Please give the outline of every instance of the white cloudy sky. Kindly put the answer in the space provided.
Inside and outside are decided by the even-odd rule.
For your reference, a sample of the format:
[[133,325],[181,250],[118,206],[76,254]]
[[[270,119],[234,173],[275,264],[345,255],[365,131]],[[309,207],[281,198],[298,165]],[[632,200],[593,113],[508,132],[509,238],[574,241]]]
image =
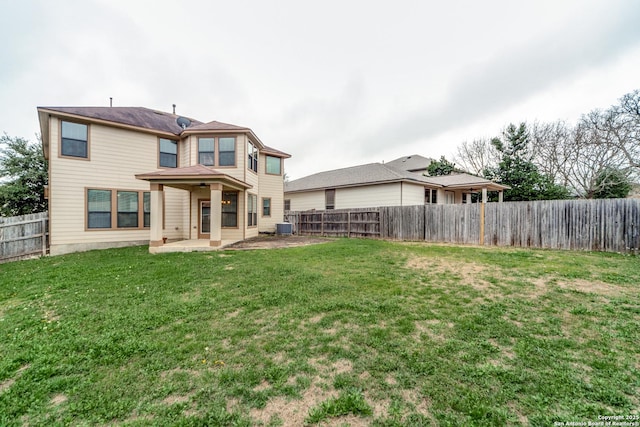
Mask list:
[[593,109],[610,107],[622,95],[640,87],[640,2],[636,0],[511,0],[389,1],[367,0],[282,1],[0,0],[0,131],[34,140],[38,129],[36,106],[107,106],[111,96],[115,106],[143,106],[170,112],[174,102],[178,113],[204,121],[214,120],[251,127],[264,143],[292,154],[285,167],[291,179],[319,171],[417,154],[433,157],[450,156],[461,141],[496,135],[509,122],[564,119],[571,121]]

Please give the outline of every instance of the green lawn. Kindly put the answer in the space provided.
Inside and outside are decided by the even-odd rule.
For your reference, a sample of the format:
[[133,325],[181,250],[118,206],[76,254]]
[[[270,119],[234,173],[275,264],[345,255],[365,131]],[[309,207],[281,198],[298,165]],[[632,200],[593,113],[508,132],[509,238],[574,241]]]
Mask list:
[[98,251],[0,265],[0,425],[179,425],[372,425],[376,426],[465,425],[552,425],[557,421],[597,422],[599,416],[640,414],[640,258],[611,254],[476,248],[344,239],[314,246],[271,250],[149,255],[146,247]]

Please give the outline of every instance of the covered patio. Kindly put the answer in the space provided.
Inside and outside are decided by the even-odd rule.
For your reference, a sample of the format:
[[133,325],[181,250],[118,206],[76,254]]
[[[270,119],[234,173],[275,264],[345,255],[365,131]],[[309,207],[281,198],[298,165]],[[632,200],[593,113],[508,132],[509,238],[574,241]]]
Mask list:
[[[223,238],[221,219],[223,215],[223,204],[230,202],[223,199],[223,192],[236,192],[243,195],[246,190],[252,188],[251,185],[215,169],[201,165],[188,167],[167,169],[136,175],[136,179],[150,181],[150,231],[149,252],[155,253],[202,251],[217,250],[225,246],[245,238],[243,231],[241,237],[233,239]],[[191,204],[194,198],[194,194],[203,195],[207,198],[197,200],[204,203],[200,209],[207,209],[206,214],[202,211],[203,224],[198,223],[196,239],[191,234],[191,225],[193,221],[190,214],[189,239],[167,243],[163,237],[163,229],[165,206],[165,199],[163,193],[165,186],[190,192],[189,203]],[[243,218],[242,209],[245,204],[239,202],[240,197],[236,195],[237,218]],[[237,220],[239,226],[242,222]]]

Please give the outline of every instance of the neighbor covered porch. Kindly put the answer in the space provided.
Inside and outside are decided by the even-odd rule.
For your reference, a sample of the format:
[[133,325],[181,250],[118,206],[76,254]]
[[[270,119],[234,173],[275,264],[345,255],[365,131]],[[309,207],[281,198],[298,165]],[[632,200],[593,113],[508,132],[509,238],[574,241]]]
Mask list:
[[[247,238],[247,229],[244,219],[246,191],[253,186],[238,179],[206,166],[199,165],[191,167],[169,169],[136,175],[136,178],[150,182],[150,229],[149,252],[154,253],[203,251],[217,250],[225,246]],[[183,210],[188,217],[188,238],[178,241],[168,242],[164,235],[165,211],[178,208]],[[184,206],[178,207],[165,205],[164,187],[180,189],[189,193],[188,209]]]

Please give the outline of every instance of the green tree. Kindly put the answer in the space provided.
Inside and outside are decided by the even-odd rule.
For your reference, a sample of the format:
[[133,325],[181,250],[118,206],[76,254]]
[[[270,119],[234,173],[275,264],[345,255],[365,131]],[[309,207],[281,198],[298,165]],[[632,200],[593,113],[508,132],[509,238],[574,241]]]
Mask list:
[[619,169],[611,168],[607,168],[603,170],[596,176],[594,188],[587,196],[589,198],[601,199],[608,198],[623,198],[627,197],[632,187],[628,173]]
[[492,179],[502,184],[509,185],[511,189],[504,191],[504,201],[519,201],[561,199],[569,197],[569,192],[565,187],[555,184],[549,176],[540,173],[538,169],[532,161],[532,157],[529,152],[529,133],[524,122],[517,127],[511,123],[503,133],[503,139],[493,138],[491,143],[500,154],[501,158],[497,167],[485,170],[485,177]]
[[455,164],[448,161],[446,159],[444,156],[441,156],[440,160],[431,162],[427,168],[427,172],[429,176],[436,176],[449,175],[455,171]]
[[48,181],[47,163],[43,154],[41,143],[31,143],[25,139],[18,137],[10,137],[5,133],[0,139],[0,216],[13,216],[41,212],[47,210],[47,203],[44,197],[44,187]]

